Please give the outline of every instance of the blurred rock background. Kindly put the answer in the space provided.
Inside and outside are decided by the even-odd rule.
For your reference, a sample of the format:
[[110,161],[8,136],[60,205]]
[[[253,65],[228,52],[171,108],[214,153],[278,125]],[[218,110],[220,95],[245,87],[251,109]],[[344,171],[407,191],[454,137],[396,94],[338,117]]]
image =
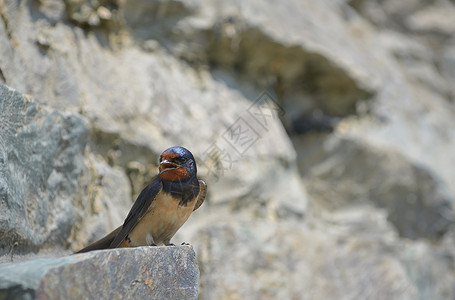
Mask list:
[[0,262],[18,261],[40,256],[51,256],[71,253],[121,224],[137,194],[156,173],[158,155],[167,147],[178,144],[189,148],[198,160],[199,174],[209,185],[209,198],[177,234],[174,242],[189,241],[195,248],[201,273],[199,299],[455,299],[455,234],[453,209],[455,190],[455,1],[329,0],[248,1],[56,0],[26,1],[4,0],[0,4]]

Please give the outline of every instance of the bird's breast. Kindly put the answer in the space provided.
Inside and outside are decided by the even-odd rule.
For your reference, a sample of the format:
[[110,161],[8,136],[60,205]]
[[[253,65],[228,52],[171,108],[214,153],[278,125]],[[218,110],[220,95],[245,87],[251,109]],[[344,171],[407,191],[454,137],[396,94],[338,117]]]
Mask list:
[[168,193],[161,191],[152,202],[146,213],[139,221],[130,233],[129,236],[134,246],[142,246],[149,245],[150,243],[147,238],[148,234],[152,236],[155,244],[162,244],[165,240],[170,240],[180,227],[184,224],[191,214],[194,208],[196,197],[189,202],[184,206],[179,205],[181,199],[175,197]]

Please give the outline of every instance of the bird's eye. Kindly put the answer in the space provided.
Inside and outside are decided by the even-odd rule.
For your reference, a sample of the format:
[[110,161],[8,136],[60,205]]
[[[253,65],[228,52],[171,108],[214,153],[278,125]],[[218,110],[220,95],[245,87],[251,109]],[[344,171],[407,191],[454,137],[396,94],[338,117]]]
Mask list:
[[183,157],[178,157],[175,159],[177,163],[182,164],[186,162],[186,159]]

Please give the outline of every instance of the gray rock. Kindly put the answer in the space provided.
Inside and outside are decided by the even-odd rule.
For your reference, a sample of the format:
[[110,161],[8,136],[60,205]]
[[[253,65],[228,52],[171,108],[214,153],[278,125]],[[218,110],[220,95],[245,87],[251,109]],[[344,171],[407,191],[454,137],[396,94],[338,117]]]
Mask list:
[[119,168],[113,168],[106,164],[101,156],[85,152],[89,133],[87,120],[77,113],[61,112],[38,104],[31,99],[4,85],[0,85],[0,196],[2,207],[0,214],[0,261],[23,260],[33,252],[60,252],[70,246],[74,250],[80,249],[90,241],[97,239],[122,224],[131,206],[131,188],[126,174]]
[[[253,85],[266,88],[274,85],[288,113],[287,118],[295,118],[308,113],[315,109],[320,109],[332,115],[347,115],[355,113],[357,103],[367,99],[374,93],[378,83],[363,62],[368,59],[356,46],[350,33],[341,25],[343,21],[340,15],[340,5],[331,1],[321,1],[317,4],[307,1],[287,1],[286,5],[271,5],[263,1],[235,1],[227,5],[224,1],[213,0],[211,1],[194,1],[187,5],[187,11],[173,16],[177,20],[173,30],[163,31],[160,36],[155,34],[152,38],[160,40],[178,56],[197,66],[201,64],[209,64],[215,72],[230,74],[232,69],[239,73],[229,79],[218,76],[218,80],[237,83],[237,89],[246,90],[246,95]],[[320,18],[330,23],[320,27]],[[139,28],[144,32],[148,23]],[[288,17],[294,13],[300,17]],[[135,7],[139,12],[143,7]]]
[[[214,215],[210,222],[211,226],[199,231],[196,237],[198,258],[201,269],[201,280],[200,299],[218,299],[223,297],[242,299],[400,299],[415,299],[417,294],[415,286],[411,281],[397,256],[398,250],[391,246],[398,241],[388,226],[384,214],[366,209],[337,220],[339,222],[327,223],[313,222],[308,226],[291,222],[275,222],[271,220],[253,220],[246,216],[227,217],[222,221]],[[355,221],[349,225],[344,223]]]
[[[442,50],[443,52],[440,58],[439,65],[442,73],[447,81],[448,82],[453,82],[455,79],[455,40],[453,40],[445,46]],[[450,98],[452,102],[455,100],[455,87],[452,85],[450,85]]]
[[86,156],[86,161],[89,171],[83,176],[89,178],[88,187],[84,199],[77,203],[76,211],[79,217],[72,231],[71,240],[71,249],[75,252],[88,244],[97,240],[122,224],[132,206],[131,195],[131,188],[128,178],[122,169],[111,167],[104,162],[101,156],[91,153]]
[[14,248],[19,251],[37,249],[43,247],[61,246],[65,244],[78,217],[74,205],[83,194],[83,182],[79,181],[86,169],[84,162],[84,151],[88,136],[88,129],[86,120],[78,114],[60,112],[41,106],[14,90],[4,85],[0,85],[0,197],[1,201],[0,220],[0,250],[3,255]]
[[[26,3],[3,13],[18,44],[9,41],[7,30],[0,31],[0,40],[5,42],[3,49],[5,59],[1,68],[7,82],[22,91],[32,94],[38,102],[44,102],[54,108],[80,112],[90,120],[92,128],[92,140],[90,144],[92,151],[100,153],[109,163],[126,169],[131,162],[139,162],[147,172],[155,173],[157,156],[170,145],[180,144],[190,149],[198,160],[200,173],[211,187],[222,192],[211,195],[214,204],[244,196],[251,190],[260,187],[266,189],[269,183],[262,180],[262,174],[276,171],[286,173],[287,177],[298,178],[296,167],[288,169],[287,165],[295,161],[295,152],[278,116],[270,117],[267,126],[263,126],[249,115],[249,109],[264,91],[254,88],[244,95],[230,88],[227,83],[216,79],[206,70],[194,70],[166,51],[162,45],[151,54],[133,45],[122,35],[118,37],[125,46],[122,51],[115,53],[106,51],[105,45],[93,36],[87,38],[82,29],[59,22],[54,27],[44,18],[32,19],[27,10],[34,10]],[[239,152],[226,141],[230,129],[238,118],[243,118],[254,138],[248,148]],[[287,193],[294,199],[305,199],[305,191],[298,186]],[[208,155],[213,149],[222,159],[217,161],[219,168],[214,170],[212,163],[207,160]],[[297,215],[301,215],[305,203],[297,203]],[[13,71],[19,66],[29,71],[20,74]],[[272,196],[267,194],[254,196],[269,201]],[[123,10],[128,11],[135,8],[124,2]],[[122,72],[113,72],[110,66],[117,66]],[[42,44],[43,36],[47,45],[43,48],[35,43]],[[133,187],[136,195],[143,185]],[[81,7],[90,3],[81,1]],[[244,176],[246,169],[250,174]]]
[[455,24],[450,16],[453,12],[455,8],[453,1],[445,0],[439,0],[424,2],[416,0],[405,0],[398,2],[391,0],[380,1],[374,0],[352,0],[348,3],[359,12],[359,13],[378,27],[392,29],[396,31],[404,31],[432,36],[432,38],[445,38],[453,34]]
[[[438,239],[449,230],[449,226],[453,223],[453,204],[455,200],[444,183],[429,170],[413,163],[397,153],[386,151],[358,141],[333,137],[325,142],[323,149],[319,158],[301,155],[300,165],[309,188],[310,195],[318,200],[318,204],[332,210],[360,205],[371,202],[387,211],[389,220],[397,229],[401,236],[413,239],[421,238]],[[311,146],[314,142],[305,139],[300,141],[300,147]]]
[[[415,283],[420,299],[448,299],[452,298],[454,294],[453,287],[455,280],[455,275],[453,271],[453,266],[452,262],[454,245],[453,242],[453,236],[450,236],[451,242],[444,241],[443,247],[433,247],[426,243],[421,242],[405,244],[397,255],[401,261],[411,281]],[[439,276],[444,273],[446,276]]]
[[198,291],[199,270],[193,249],[187,245],[178,247],[144,247],[98,251],[58,258],[38,259],[25,262],[4,264],[0,265],[0,299],[143,299],[197,299]]
[[455,31],[455,21],[450,17],[455,11],[455,4],[449,0],[437,0],[432,3],[432,5],[424,6],[406,19],[406,24],[409,29],[416,32],[420,32],[428,34],[438,35],[444,37],[452,36]]

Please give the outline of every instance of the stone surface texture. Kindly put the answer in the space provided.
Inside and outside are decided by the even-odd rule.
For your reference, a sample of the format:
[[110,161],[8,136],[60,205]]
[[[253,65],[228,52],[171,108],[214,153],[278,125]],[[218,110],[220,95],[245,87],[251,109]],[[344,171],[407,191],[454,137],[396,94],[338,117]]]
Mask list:
[[17,263],[0,264],[0,299],[197,299],[199,272],[194,251],[188,245],[180,247],[140,247],[132,249],[118,249],[97,251],[58,258],[43,258]]
[[455,189],[455,34],[455,1],[379,0],[287,0],[281,3],[262,0],[235,1],[83,0],[0,0],[0,263],[7,263],[69,254],[120,225],[139,192],[155,174],[160,151],[176,144],[189,148],[197,159],[199,176],[209,184],[208,199],[175,236],[174,243],[187,242],[193,244],[200,270],[199,299],[455,299],[455,232],[454,221]]

